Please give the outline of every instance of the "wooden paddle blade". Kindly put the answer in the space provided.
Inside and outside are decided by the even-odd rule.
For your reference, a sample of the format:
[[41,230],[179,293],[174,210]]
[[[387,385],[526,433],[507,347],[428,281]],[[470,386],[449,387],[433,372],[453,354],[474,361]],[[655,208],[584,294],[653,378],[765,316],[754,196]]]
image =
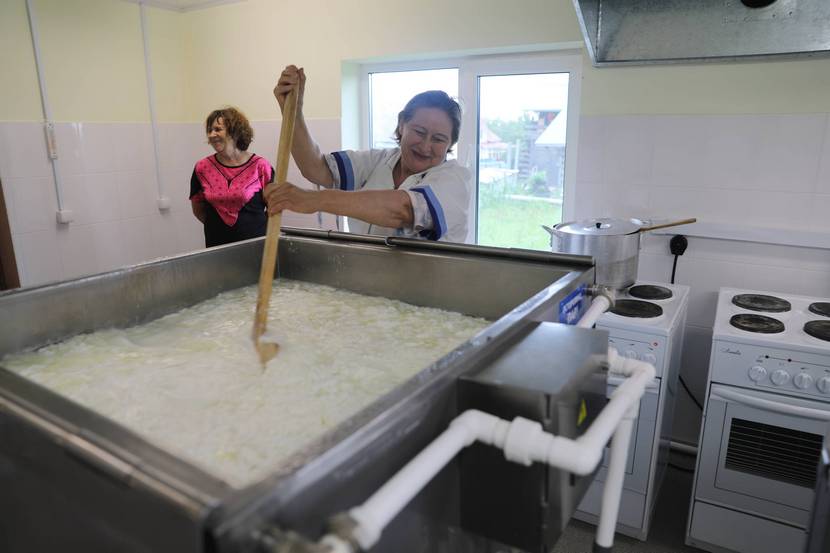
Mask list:
[[267,363],[277,355],[279,348],[279,344],[265,341],[257,341],[256,346],[261,365],[265,367]]

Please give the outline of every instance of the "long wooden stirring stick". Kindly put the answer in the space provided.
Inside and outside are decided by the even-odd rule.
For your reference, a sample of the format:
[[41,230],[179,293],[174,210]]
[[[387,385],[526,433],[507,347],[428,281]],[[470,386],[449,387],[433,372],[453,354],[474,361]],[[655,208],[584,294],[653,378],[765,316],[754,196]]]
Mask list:
[[650,226],[645,226],[640,228],[639,231],[644,232],[664,228],[675,226],[695,223],[698,220],[695,218],[687,218],[689,219],[678,220]]
[[[262,337],[266,330],[269,305],[276,263],[281,222],[281,212],[268,217],[268,221],[258,288],[258,295],[253,332],[253,339],[263,368],[277,354],[280,344],[263,340]],[[278,183],[286,181],[297,108],[297,95],[296,90],[292,90],[287,96],[284,106],[277,157],[277,164],[274,182]]]

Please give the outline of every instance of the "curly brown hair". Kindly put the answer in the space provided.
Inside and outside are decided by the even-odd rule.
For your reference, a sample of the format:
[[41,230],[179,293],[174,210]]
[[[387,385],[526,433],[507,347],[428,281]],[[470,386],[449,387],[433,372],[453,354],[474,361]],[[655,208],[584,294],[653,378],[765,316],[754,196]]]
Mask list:
[[221,118],[228,135],[233,138],[236,146],[239,150],[246,151],[252,140],[253,140],[254,132],[246,116],[233,106],[228,106],[221,109],[215,110],[209,114],[206,120],[206,134],[210,134],[210,128],[215,121]]

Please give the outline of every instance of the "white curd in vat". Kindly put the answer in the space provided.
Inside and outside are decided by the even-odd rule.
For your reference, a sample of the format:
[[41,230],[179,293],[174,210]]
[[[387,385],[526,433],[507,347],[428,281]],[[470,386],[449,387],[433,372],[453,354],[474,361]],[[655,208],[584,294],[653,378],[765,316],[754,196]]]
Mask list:
[[328,287],[283,279],[274,283],[268,327],[281,346],[278,354],[263,373],[250,338],[257,290],[254,286],[222,293],[215,298],[138,327],[97,331],[32,351],[4,357],[1,365],[120,423],[167,450],[184,457],[235,486],[243,486],[264,477],[297,450],[488,326],[487,321],[436,309],[416,307],[390,299],[364,296]]

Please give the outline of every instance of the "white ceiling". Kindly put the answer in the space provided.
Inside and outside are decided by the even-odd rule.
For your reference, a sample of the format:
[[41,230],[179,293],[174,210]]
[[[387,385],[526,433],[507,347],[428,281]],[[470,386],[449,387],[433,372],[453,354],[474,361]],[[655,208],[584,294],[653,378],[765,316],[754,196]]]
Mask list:
[[247,0],[125,0],[129,2],[162,8],[180,12],[184,12],[208,8],[219,5],[242,2]]

